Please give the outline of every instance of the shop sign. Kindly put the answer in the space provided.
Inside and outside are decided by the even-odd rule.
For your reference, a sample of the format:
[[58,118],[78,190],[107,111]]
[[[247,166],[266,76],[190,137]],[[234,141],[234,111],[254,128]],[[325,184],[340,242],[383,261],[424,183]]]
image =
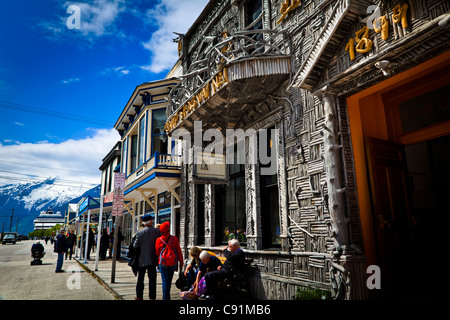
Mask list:
[[210,183],[223,183],[227,182],[227,174],[225,156],[224,154],[212,154],[209,152],[204,152],[198,151],[194,153],[195,160],[194,163],[194,171],[193,173],[195,178],[202,181],[206,181]]
[[113,197],[112,214],[114,216],[122,216],[123,212],[124,202],[124,196],[125,178],[125,174],[123,173],[115,173],[114,182],[114,193]]
[[[361,54],[369,52],[373,46],[373,41],[369,37],[369,30],[373,29],[377,34],[381,33],[381,37],[384,41],[388,41],[389,31],[389,22],[388,15],[380,15],[380,10],[377,6],[373,15],[369,16],[368,19],[367,25],[355,32],[355,37],[350,39],[346,46],[345,50],[349,52],[350,60],[353,61],[356,57],[356,52]],[[407,17],[408,5],[406,4],[399,4],[392,9],[392,20],[395,25],[401,25],[402,29],[407,29],[409,25]]]
[[170,132],[175,129],[176,126],[185,119],[201,105],[207,101],[211,97],[228,83],[228,75],[227,68],[223,68],[222,71],[218,72],[216,76],[209,80],[200,91],[186,102],[182,108],[172,116],[172,118],[167,121],[164,127],[165,132]]

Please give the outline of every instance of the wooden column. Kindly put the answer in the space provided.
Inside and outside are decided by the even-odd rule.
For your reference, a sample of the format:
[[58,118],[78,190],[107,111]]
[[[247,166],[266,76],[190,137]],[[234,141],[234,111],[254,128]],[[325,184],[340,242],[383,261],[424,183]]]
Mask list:
[[211,184],[206,184],[205,187],[205,245],[210,247],[215,246],[215,190],[215,186]]
[[339,141],[338,117],[337,116],[336,96],[327,88],[323,88],[318,94],[321,98],[324,109],[325,120],[323,133],[324,143],[324,159],[326,174],[326,179],[328,194],[328,207],[331,218],[333,236],[337,246],[349,245],[349,232],[348,227],[349,219],[346,215],[343,194],[345,190],[341,179],[340,168],[340,151],[342,147]]
[[187,207],[186,214],[186,225],[188,246],[192,246],[197,244],[197,222],[196,224],[197,216],[197,197],[196,186],[194,183],[193,168],[194,164],[193,159],[193,147],[189,151],[188,149],[190,160],[191,160],[187,166],[187,190],[186,194],[187,196],[186,203]]
[[289,251],[288,226],[289,226],[288,215],[288,201],[287,182],[287,178],[285,155],[284,132],[283,119],[280,122],[276,124],[276,129],[278,130],[277,167],[277,175],[279,195],[280,234],[281,241],[282,251]]
[[245,179],[246,199],[246,210],[247,228],[246,226],[247,249],[254,250],[262,249],[262,232],[261,221],[260,198],[260,188],[259,177],[260,173],[259,166],[255,161],[250,161],[250,155],[255,153],[255,148],[257,148],[257,143],[253,144],[249,142],[249,138],[246,138],[246,149]]

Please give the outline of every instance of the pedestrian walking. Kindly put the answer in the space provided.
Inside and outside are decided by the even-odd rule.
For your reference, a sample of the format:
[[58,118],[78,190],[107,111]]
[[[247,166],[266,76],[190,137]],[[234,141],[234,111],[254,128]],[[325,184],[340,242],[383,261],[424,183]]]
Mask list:
[[109,235],[109,253],[108,257],[111,258],[112,258],[112,254],[114,241],[114,231],[115,231],[113,227],[112,230]]
[[164,222],[160,227],[161,235],[156,242],[156,253],[159,258],[159,267],[161,275],[162,282],[163,296],[163,300],[170,300],[170,291],[174,272],[177,268],[178,263],[180,264],[180,268],[179,272],[182,272],[183,262],[183,257],[177,236],[170,235],[170,226],[169,222]]
[[65,232],[64,228],[60,228],[60,234],[57,236],[54,248],[54,251],[58,253],[56,268],[55,272],[57,273],[64,272],[62,268],[64,260],[64,253],[67,252],[67,240],[65,236]]
[[74,233],[74,230],[71,230],[70,234],[67,237],[67,244],[68,248],[65,257],[66,261],[68,256],[69,256],[69,260],[71,260],[73,252],[73,249],[76,241],[76,237]]
[[102,234],[100,240],[100,248],[99,259],[101,260],[105,260],[106,258],[107,249],[109,248],[109,236],[107,233],[106,229],[103,229]]
[[[94,234],[91,228],[88,228],[89,235],[88,242],[88,247],[86,255],[86,257],[89,261],[90,257],[90,254],[92,250],[92,248],[95,244]],[[86,237],[85,240],[86,242]]]
[[135,300],[143,300],[144,282],[145,275],[147,272],[149,284],[149,296],[150,300],[156,300],[156,284],[157,280],[156,267],[158,263],[158,259],[155,248],[157,239],[161,236],[161,232],[152,226],[152,220],[150,214],[142,216],[142,220],[145,227],[136,234],[136,238],[133,244],[134,250],[139,250],[138,277],[136,287],[136,295]]

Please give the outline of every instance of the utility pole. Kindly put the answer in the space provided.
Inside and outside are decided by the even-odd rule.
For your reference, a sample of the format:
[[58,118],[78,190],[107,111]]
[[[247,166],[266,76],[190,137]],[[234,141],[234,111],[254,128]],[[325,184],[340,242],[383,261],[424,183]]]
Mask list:
[[12,211],[10,225],[9,232],[11,232],[13,219],[14,214],[14,210],[16,209],[12,208],[14,209],[8,209]]

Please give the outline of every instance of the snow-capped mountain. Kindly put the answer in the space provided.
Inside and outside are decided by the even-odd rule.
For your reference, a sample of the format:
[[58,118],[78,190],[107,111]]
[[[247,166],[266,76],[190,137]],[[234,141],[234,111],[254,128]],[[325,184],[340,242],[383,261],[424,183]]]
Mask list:
[[[60,211],[64,215],[69,203],[76,203],[84,196],[99,197],[100,191],[100,185],[88,190],[85,186],[71,186],[60,182],[55,178],[50,178],[44,181],[32,181],[25,183],[0,186],[0,227],[7,232],[12,224],[12,231],[16,230],[18,224],[18,232],[22,234],[27,234],[34,230],[33,221],[41,211],[46,211],[50,206],[54,212]],[[11,215],[14,207],[14,216],[11,224]]]

